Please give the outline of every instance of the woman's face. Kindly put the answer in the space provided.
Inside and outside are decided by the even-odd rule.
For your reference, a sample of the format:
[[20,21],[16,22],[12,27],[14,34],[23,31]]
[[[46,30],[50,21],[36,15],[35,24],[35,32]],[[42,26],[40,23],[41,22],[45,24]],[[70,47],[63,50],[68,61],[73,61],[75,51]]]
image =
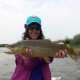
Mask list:
[[30,35],[30,38],[34,40],[38,38],[40,34],[40,26],[36,25],[38,24],[32,24],[34,25],[30,25],[30,27],[28,31],[29,37]]

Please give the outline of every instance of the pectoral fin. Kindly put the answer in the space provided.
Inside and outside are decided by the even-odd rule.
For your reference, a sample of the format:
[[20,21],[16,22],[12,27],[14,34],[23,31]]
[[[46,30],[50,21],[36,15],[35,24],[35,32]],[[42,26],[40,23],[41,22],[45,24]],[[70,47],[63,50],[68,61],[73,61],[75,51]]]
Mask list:
[[74,48],[68,48],[67,51],[68,54],[72,60],[77,61],[78,60],[78,56],[77,55],[73,49]]
[[50,63],[50,61],[49,57],[45,56],[44,59],[47,63]]

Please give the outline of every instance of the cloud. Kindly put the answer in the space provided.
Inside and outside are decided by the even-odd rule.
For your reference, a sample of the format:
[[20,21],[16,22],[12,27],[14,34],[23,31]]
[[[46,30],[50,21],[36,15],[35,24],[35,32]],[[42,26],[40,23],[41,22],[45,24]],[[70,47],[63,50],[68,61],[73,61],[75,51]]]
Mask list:
[[80,1],[78,0],[11,0],[13,1],[9,0],[0,0],[0,38],[1,36],[0,43],[14,42],[21,39],[21,36],[24,31],[24,28],[23,28],[26,18],[31,15],[36,15],[40,17],[41,17],[42,21],[42,25],[43,31],[46,37],[46,38],[50,38],[52,39],[54,38],[55,40],[63,38],[65,38],[65,36],[67,36],[71,37],[75,34],[79,33],[80,31],[80,21],[79,23],[80,19]]
[[0,8],[4,8],[5,10],[9,8],[11,8],[14,12],[14,10],[17,11],[25,11],[26,9],[27,12],[33,10],[34,10],[40,7],[44,2],[44,0],[33,0],[35,1],[31,0],[11,0],[13,1],[9,0],[1,0],[0,3],[1,7],[0,5]]

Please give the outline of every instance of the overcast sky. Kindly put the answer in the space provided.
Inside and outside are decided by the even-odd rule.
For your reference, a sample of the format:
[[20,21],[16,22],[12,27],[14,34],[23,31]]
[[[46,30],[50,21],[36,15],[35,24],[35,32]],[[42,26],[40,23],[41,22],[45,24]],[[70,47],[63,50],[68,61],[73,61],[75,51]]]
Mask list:
[[42,20],[42,26],[43,32],[46,38],[48,38],[54,41],[54,40],[65,39],[66,36],[70,38],[71,38],[75,35],[79,33],[80,33],[80,0],[0,0],[0,43],[13,43],[19,40],[21,40],[22,35],[25,30],[24,27],[25,22],[28,16],[34,15],[39,16]]

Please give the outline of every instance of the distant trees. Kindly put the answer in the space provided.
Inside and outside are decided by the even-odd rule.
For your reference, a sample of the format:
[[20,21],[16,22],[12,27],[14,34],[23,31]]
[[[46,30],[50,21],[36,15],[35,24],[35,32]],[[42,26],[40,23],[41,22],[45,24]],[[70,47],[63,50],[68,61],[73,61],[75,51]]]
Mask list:
[[71,39],[67,37],[65,38],[64,43],[66,44],[79,45],[80,45],[80,34],[78,34],[74,36],[73,39]]
[[71,38],[70,40],[67,36],[64,41],[65,44],[70,44],[71,40]]
[[74,36],[73,39],[73,43],[76,45],[80,45],[80,34],[78,34]]
[[8,44],[0,44],[0,47],[6,47],[4,46]]

